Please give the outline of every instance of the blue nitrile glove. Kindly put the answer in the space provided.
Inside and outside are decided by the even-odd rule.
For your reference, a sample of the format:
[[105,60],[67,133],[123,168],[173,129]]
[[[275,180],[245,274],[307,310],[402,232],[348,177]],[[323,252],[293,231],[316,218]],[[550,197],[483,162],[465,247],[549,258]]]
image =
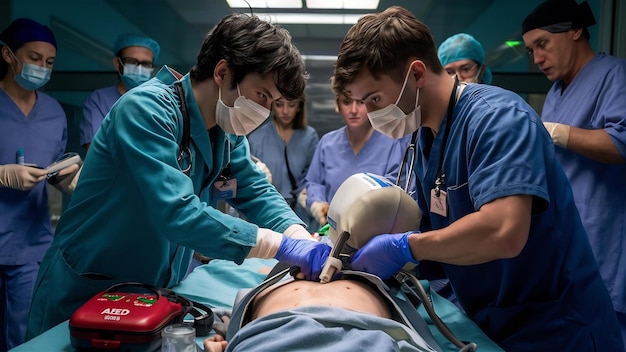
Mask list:
[[317,280],[320,274],[325,262],[331,251],[331,247],[325,243],[313,241],[306,239],[295,239],[284,236],[278,249],[275,258],[280,261],[299,266],[300,270],[307,280]]
[[383,234],[374,237],[354,254],[351,264],[353,270],[368,272],[378,276],[382,279],[388,279],[400,270],[402,267],[408,263],[418,264],[418,261],[414,259],[408,242],[408,238],[411,233],[416,233],[416,231],[396,234]]

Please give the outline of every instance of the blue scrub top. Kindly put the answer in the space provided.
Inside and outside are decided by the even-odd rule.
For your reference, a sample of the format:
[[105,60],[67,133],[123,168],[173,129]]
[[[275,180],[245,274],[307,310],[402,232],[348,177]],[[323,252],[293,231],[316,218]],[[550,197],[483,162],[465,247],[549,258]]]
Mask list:
[[[518,257],[465,266],[442,264],[460,303],[469,316],[495,341],[507,351],[553,351],[570,350],[621,351],[623,347],[615,316],[574,203],[571,188],[563,171],[556,160],[552,141],[536,113],[518,95],[494,86],[469,84],[464,90],[454,110],[442,168],[446,178],[448,218],[425,211],[433,229],[440,229],[461,218],[476,211],[483,205],[499,198],[514,195],[530,195],[534,197],[530,231],[526,245]],[[430,209],[430,193],[435,185],[446,121],[444,120],[434,140],[431,130],[425,128],[420,131],[416,169],[421,193],[419,200],[421,209]]]
[[408,139],[404,138],[397,140],[392,139],[378,132],[374,131],[359,153],[355,155],[347,137],[346,125],[336,130],[326,133],[321,139],[315,152],[306,178],[307,190],[307,207],[316,202],[324,202],[329,203],[339,187],[347,178],[356,173],[367,172],[387,177],[390,181],[395,183],[404,152],[408,144]]
[[[37,91],[37,99],[31,112],[26,117],[4,90],[0,89],[0,164],[17,164],[16,153],[19,148],[24,148],[24,163],[35,164],[44,167],[57,160],[64,152],[67,140],[67,121],[65,113],[57,101],[45,94]],[[22,191],[9,188],[0,188],[0,265],[21,265],[40,261],[52,241],[52,233],[46,181],[42,181],[30,191]]]
[[[272,174],[272,183],[285,199],[291,199],[295,198],[304,185],[304,180],[316,148],[319,142],[319,138],[317,132],[311,126],[307,126],[306,129],[294,129],[292,136],[286,145],[277,132],[272,119],[270,119],[247,136],[250,146],[251,154],[257,157],[268,166]],[[289,167],[296,181],[297,189],[292,192],[292,186],[289,178],[284,154],[287,147],[287,155],[289,163]]]
[[[42,262],[35,290],[27,335],[32,337],[69,318],[73,311],[95,294],[119,282],[136,281],[160,287],[171,287],[181,281],[186,274],[194,249],[211,258],[231,260],[240,264],[256,242],[258,225],[281,233],[292,224],[303,224],[250,158],[248,142],[245,137],[226,134],[218,127],[208,133],[192,90],[188,74],[181,79],[190,114],[192,166],[189,176],[183,173],[177,158],[184,128],[178,98],[173,88],[175,78],[165,66],[155,78],[123,95],[113,107],[95,137],[85,161],[77,186],[67,209],[60,219],[52,246]],[[236,197],[227,201],[245,216],[250,222],[226,214],[215,208],[217,200],[213,185],[229,161],[232,177],[237,180]]]
[[[603,278],[608,288],[615,310],[626,314],[626,163],[614,164],[597,162],[565,148],[556,147],[556,157],[562,166],[572,186],[575,202],[586,230]],[[557,81],[549,91],[543,107],[542,120],[561,123],[585,129],[604,129],[609,135],[624,160],[626,159],[626,60],[599,53],[578,74],[562,94],[562,81]]]
[[96,133],[100,127],[105,117],[111,109],[114,104],[121,96],[116,85],[108,87],[102,88],[94,91],[85,99],[83,107],[83,117],[80,121],[79,126],[79,140],[81,146],[87,144],[91,143]]
[[[305,186],[305,177],[319,141],[318,133],[310,126],[305,129],[295,129],[287,145],[279,135],[271,118],[248,135],[251,153],[267,165],[272,175],[272,183],[285,199],[293,205],[294,211],[303,221],[310,232],[316,231],[319,225],[306,209],[296,202],[297,196]],[[289,166],[296,182],[296,189],[292,190],[292,185],[288,173],[285,158],[285,149],[286,147]]]

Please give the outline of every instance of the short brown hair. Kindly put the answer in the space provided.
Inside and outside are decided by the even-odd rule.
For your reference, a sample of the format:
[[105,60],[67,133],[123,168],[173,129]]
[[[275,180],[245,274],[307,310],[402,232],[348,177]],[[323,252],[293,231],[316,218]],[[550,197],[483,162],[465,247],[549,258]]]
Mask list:
[[430,70],[438,74],[443,73],[443,68],[437,56],[437,48],[429,28],[409,11],[399,6],[392,6],[380,13],[365,15],[348,31],[340,47],[332,79],[332,88],[336,95],[345,95],[345,86],[353,81],[365,69],[376,78],[384,73],[402,80],[406,72],[406,65],[410,59],[414,58],[423,61]]

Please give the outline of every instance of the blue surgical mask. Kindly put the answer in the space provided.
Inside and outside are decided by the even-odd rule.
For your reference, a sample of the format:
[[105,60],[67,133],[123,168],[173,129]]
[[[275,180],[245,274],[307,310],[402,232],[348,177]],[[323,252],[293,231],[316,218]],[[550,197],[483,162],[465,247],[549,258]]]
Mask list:
[[22,69],[20,74],[15,73],[14,76],[15,81],[20,85],[23,89],[31,91],[36,90],[40,88],[46,84],[50,79],[51,73],[51,69],[32,64],[23,63],[11,52],[16,61],[21,63]]
[[149,80],[153,71],[153,68],[146,68],[140,65],[123,64],[123,73],[121,76],[122,81],[126,87],[129,90]]

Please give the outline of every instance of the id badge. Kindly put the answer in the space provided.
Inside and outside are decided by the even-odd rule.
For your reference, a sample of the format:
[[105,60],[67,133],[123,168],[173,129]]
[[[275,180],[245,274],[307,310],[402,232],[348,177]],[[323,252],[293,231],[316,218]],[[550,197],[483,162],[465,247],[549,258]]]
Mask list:
[[218,200],[232,199],[236,197],[237,189],[237,179],[228,179],[226,180],[219,180],[214,183],[215,193],[215,198]]
[[436,195],[435,189],[431,189],[431,195],[430,212],[440,215],[447,218],[447,195],[446,191],[441,190],[439,196]]

